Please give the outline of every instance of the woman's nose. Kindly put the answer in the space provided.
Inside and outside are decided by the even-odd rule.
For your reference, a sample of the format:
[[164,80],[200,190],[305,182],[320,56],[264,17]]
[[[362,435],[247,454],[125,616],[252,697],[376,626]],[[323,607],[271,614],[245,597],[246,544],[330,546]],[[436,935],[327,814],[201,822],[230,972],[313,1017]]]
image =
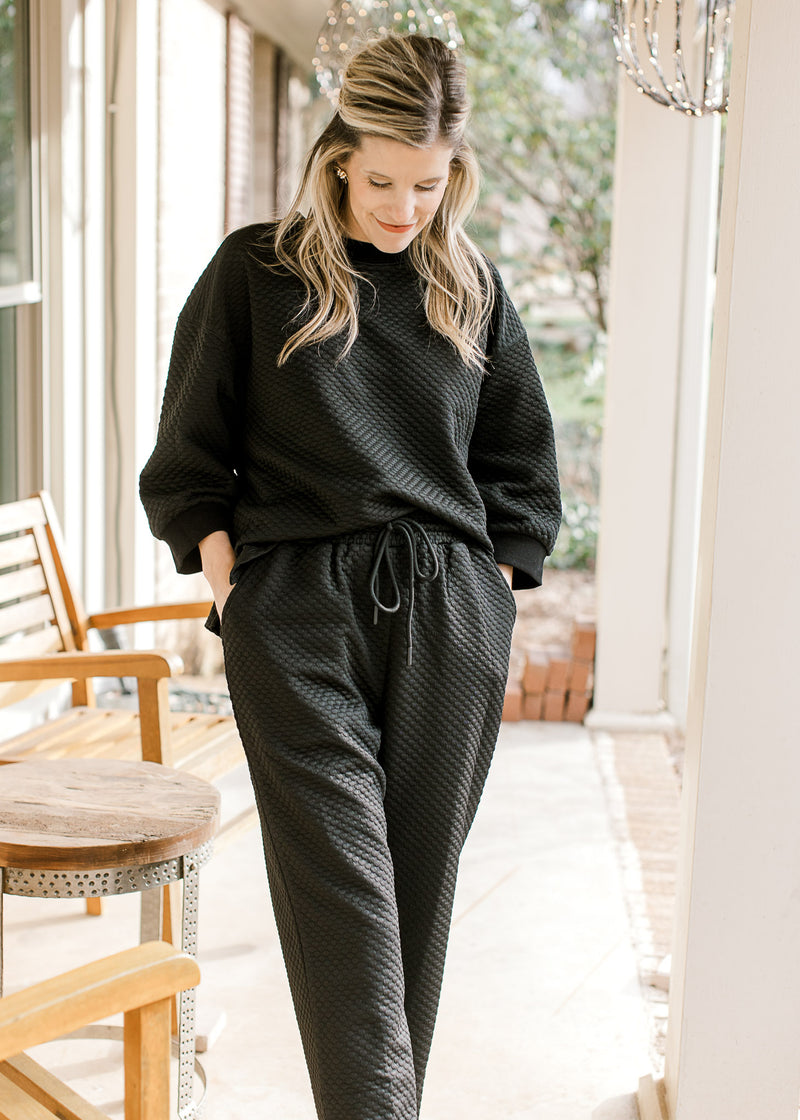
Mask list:
[[392,198],[388,215],[392,224],[401,225],[408,223],[413,217],[415,209],[415,201],[412,195]]

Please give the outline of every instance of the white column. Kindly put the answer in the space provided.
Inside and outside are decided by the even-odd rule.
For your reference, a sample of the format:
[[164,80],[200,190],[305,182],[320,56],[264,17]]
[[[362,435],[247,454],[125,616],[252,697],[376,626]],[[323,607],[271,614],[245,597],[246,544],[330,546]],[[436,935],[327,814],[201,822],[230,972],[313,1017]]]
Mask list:
[[117,68],[114,73],[114,21],[108,23],[109,86],[115,81],[109,178],[109,274],[114,286],[108,291],[107,372],[107,470],[106,509],[107,599],[110,605],[120,601],[151,602],[153,595],[152,541],[138,498],[138,468],[144,460],[152,437],[153,402],[156,396],[157,178],[157,100],[158,0],[122,0],[119,9],[119,50]]
[[82,278],[84,265],[83,218],[83,19],[78,0],[63,0],[44,12],[45,128],[48,147],[48,178],[44,191],[44,314],[47,324],[45,363],[49,374],[44,401],[48,411],[45,426],[47,444],[45,486],[52,491],[67,539],[68,559],[72,572],[81,572],[83,557],[83,419],[84,307]]
[[104,349],[105,201],[105,57],[103,0],[64,0],[44,6],[37,47],[42,74],[42,189],[43,324],[42,328],[43,372],[42,410],[44,486],[52,492],[63,525],[71,577],[89,597],[89,609],[103,605],[104,544],[103,535],[105,354]]
[[664,699],[668,710],[680,729],[686,726],[689,684],[692,626],[700,521],[703,461],[704,457],[717,232],[720,147],[720,118],[708,117],[692,122],[688,182],[685,270],[682,285],[681,348],[675,436],[670,562],[668,586],[666,672]]
[[[694,222],[712,221],[710,203],[716,181],[710,156],[716,148],[715,125],[670,112],[639,93],[622,71],[620,77],[611,259],[608,366],[601,478],[601,528],[598,553],[597,657],[593,725],[655,724],[666,709],[667,654],[669,643],[669,591],[681,377],[703,378],[705,340],[700,333],[684,334],[686,293],[703,302],[711,279],[707,251],[709,230],[703,231],[700,251],[689,252],[688,234]],[[697,405],[691,392],[685,402],[690,412]]]
[[798,703],[800,608],[800,529],[796,493],[800,469],[800,362],[793,327],[797,317],[796,262],[800,257],[800,100],[796,95],[800,32],[793,0],[736,0],[732,103],[729,115],[709,406],[709,421],[684,786],[684,832],[670,1009],[666,1079],[671,1116],[678,1120],[797,1120],[800,1082],[800,876],[797,869],[800,846],[800,707]]
[[84,48],[84,221],[83,226],[84,248],[84,393],[83,423],[85,434],[82,462],[83,474],[83,571],[78,573],[88,611],[99,610],[106,604],[105,575],[105,408],[106,346],[105,334],[106,222],[105,198],[106,180],[106,125],[107,121],[105,35],[106,5],[103,0],[83,0]]
[[[156,380],[137,466],[140,471],[153,449],[177,316],[194,285],[224,237],[226,140],[226,16],[203,0],[162,0],[160,29],[158,178],[159,192]],[[200,577],[194,583],[177,574],[167,546],[150,538],[148,568],[155,571],[155,595],[142,591],[142,601],[167,600],[207,595],[208,587]],[[192,51],[186,51],[187,35],[191,39]]]

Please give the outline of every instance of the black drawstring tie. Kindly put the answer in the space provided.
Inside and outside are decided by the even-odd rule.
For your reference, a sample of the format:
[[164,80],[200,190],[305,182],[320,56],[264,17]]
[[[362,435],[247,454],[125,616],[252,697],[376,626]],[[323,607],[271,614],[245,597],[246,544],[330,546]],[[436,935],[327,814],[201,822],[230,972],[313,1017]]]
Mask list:
[[[439,564],[432,542],[422,525],[412,519],[398,518],[385,524],[377,539],[373,554],[374,558],[370,579],[370,593],[374,604],[373,624],[377,624],[379,611],[396,614],[401,604],[401,595],[389,545],[394,530],[404,534],[408,547],[409,569],[409,603],[407,623],[407,665],[412,665],[412,622],[415,600],[415,586],[417,578],[427,582],[435,580],[439,573]],[[380,567],[385,558],[392,586],[393,600],[389,605],[381,600],[379,591]],[[416,533],[418,533],[427,550],[430,563],[427,570],[420,567]]]

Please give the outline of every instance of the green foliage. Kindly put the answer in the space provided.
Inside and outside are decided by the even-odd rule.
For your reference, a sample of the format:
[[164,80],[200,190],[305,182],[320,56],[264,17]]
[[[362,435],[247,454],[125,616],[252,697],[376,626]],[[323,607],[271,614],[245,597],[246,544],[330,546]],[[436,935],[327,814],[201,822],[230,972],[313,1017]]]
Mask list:
[[548,562],[550,566],[560,569],[573,569],[594,570],[599,522],[599,508],[582,500],[564,499],[562,524],[554,551]]
[[551,564],[557,567],[594,568],[599,508],[599,475],[604,383],[604,349],[610,238],[617,70],[606,5],[598,0],[460,0],[455,10],[465,41],[473,106],[471,138],[483,170],[484,192],[474,225],[476,238],[499,263],[505,266],[514,300],[527,327],[554,417],[565,515]]
[[5,243],[8,235],[6,225],[13,213],[15,116],[17,110],[15,84],[14,36],[15,6],[5,0],[0,0],[0,235]]
[[531,345],[543,378],[550,407],[562,426],[574,423],[599,427],[602,423],[604,387],[603,349],[595,342],[584,350],[571,345],[549,343],[531,336]]
[[0,283],[12,283],[18,281],[19,263],[17,259],[20,237],[20,225],[24,229],[30,221],[28,152],[27,148],[29,123],[27,98],[23,91],[23,81],[27,81],[27,72],[24,68],[27,51],[27,0],[0,0]]
[[555,420],[555,431],[562,491],[563,519],[556,547],[550,563],[559,568],[594,569],[599,517],[599,471],[602,429],[604,366],[602,344],[578,352],[569,346],[539,348],[538,358],[545,373],[546,389]]
[[[469,70],[474,110],[471,135],[484,171],[486,200],[499,196],[503,213],[493,221],[507,232],[515,220],[527,225],[536,214],[539,249],[535,260],[530,259],[530,251],[510,254],[517,283],[537,285],[544,275],[559,274],[598,329],[605,330],[615,115],[616,67],[605,5],[593,0],[461,0],[456,9]],[[477,218],[479,236],[490,234],[493,220],[485,209]],[[526,229],[513,241],[523,247],[531,243]]]

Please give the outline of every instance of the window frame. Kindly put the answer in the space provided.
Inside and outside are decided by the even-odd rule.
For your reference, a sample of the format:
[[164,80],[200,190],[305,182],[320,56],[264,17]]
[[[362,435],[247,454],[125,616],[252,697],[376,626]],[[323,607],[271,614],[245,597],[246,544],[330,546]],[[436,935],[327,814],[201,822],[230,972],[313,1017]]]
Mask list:
[[41,94],[40,39],[42,23],[41,0],[21,0],[25,3],[27,19],[27,47],[20,61],[24,69],[20,85],[27,91],[28,155],[28,208],[30,248],[30,278],[13,284],[0,285],[0,309],[15,310],[14,383],[15,406],[11,422],[15,448],[15,477],[12,484],[18,498],[41,487],[44,473],[43,433],[42,310],[43,299],[41,225]]

